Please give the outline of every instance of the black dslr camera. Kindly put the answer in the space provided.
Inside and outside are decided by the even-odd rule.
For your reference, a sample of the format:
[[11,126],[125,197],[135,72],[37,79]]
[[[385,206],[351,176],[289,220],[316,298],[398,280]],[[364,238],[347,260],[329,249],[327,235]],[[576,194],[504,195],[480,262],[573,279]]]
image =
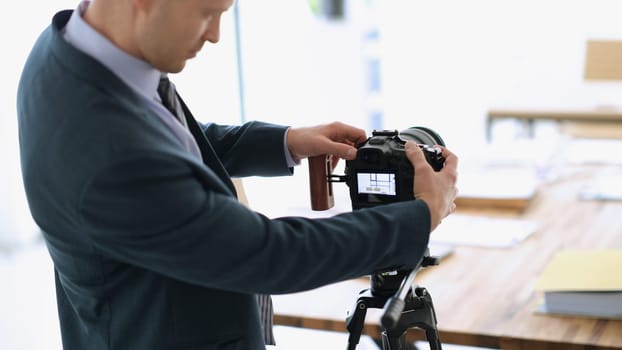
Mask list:
[[439,148],[433,145],[445,146],[444,140],[435,132],[425,127],[411,127],[400,132],[396,130],[390,131],[374,131],[368,139],[357,146],[357,159],[346,161],[345,175],[332,175],[332,162],[330,156],[320,156],[309,158],[310,187],[311,191],[311,206],[313,210],[326,210],[333,207],[334,203],[332,187],[332,182],[344,182],[350,187],[350,195],[353,209],[357,209],[395,202],[413,199],[413,185],[414,171],[412,165],[406,156],[404,146],[407,140],[411,140],[417,143],[422,150],[428,163],[437,171],[443,168],[445,160]]
[[436,172],[443,168],[445,159],[441,154],[441,150],[433,145],[445,145],[441,137],[432,130],[422,127],[414,127],[401,131],[374,131],[371,137],[358,146],[357,159],[346,161],[345,180],[350,189],[350,194],[353,210],[388,203],[413,199],[413,183],[414,171],[412,165],[406,156],[404,146],[407,140],[411,140],[417,143],[422,150],[427,161]]

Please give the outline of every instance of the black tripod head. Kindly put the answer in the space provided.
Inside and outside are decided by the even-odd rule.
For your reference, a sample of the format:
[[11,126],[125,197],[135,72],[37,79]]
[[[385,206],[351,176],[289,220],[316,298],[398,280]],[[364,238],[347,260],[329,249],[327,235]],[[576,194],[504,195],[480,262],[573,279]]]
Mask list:
[[372,295],[388,297],[394,296],[398,291],[402,285],[405,278],[413,271],[417,271],[421,268],[433,265],[438,265],[440,261],[439,258],[429,255],[429,250],[426,250],[426,252],[418,264],[413,267],[401,267],[397,269],[381,271],[373,273],[370,278],[371,290]]
[[426,289],[412,286],[417,272],[420,268],[439,264],[440,259],[430,256],[427,249],[425,254],[414,267],[404,267],[377,272],[371,275],[371,287],[361,292],[353,310],[346,319],[346,327],[350,334],[348,342],[348,350],[354,350],[359,340],[363,327],[367,308],[383,308],[384,312],[381,318],[381,323],[384,329],[383,335],[383,350],[403,350],[406,330],[410,327],[417,327],[425,330],[432,350],[440,350],[441,346],[436,327],[436,318],[431,298]]

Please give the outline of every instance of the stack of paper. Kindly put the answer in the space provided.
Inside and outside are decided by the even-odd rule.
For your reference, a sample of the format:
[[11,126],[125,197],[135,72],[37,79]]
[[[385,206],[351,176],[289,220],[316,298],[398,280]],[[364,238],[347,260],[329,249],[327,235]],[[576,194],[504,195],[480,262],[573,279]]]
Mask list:
[[538,187],[538,183],[535,170],[530,167],[495,167],[491,166],[478,169],[468,169],[461,171],[458,185],[459,191],[458,197],[455,202],[459,208],[483,208],[506,209],[524,210],[531,200],[535,197]]
[[539,311],[550,313],[569,314],[610,318],[622,318],[622,273],[620,269],[622,265],[622,250],[571,250],[558,253],[549,264],[537,282],[536,289],[544,293],[544,303]]
[[509,248],[519,243],[535,232],[536,232],[539,226],[537,222],[529,220],[508,218],[487,217],[459,214],[454,214],[445,218],[435,231],[430,235],[430,242],[437,244],[463,245],[496,248]]
[[608,174],[597,176],[584,187],[580,192],[580,198],[584,200],[601,200],[622,201],[622,183],[620,180],[622,173],[617,174]]
[[573,164],[622,164],[622,143],[620,140],[612,139],[577,139],[566,145],[563,154],[559,155],[568,163]]

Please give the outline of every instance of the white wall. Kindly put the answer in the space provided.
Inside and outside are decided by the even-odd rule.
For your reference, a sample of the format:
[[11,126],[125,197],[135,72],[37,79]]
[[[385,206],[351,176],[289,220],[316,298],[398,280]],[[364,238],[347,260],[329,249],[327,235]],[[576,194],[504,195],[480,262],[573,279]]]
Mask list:
[[385,90],[386,124],[405,126],[418,123],[431,126],[442,134],[448,144],[465,150],[483,140],[485,111],[491,107],[548,108],[594,107],[601,105],[622,106],[622,83],[585,83],[582,78],[586,39],[622,39],[622,26],[619,15],[622,11],[622,2],[615,0],[527,0],[519,1],[475,0],[466,1],[454,0],[425,1],[419,0],[394,0],[381,2],[383,61]]
[[352,20],[340,22],[327,21],[313,16],[306,1],[276,0],[248,1],[242,0],[240,4],[244,68],[244,77],[246,84],[246,103],[248,119],[260,119],[288,125],[306,125],[338,120],[359,121],[362,111],[364,87],[363,63],[360,58],[362,47],[359,24]]
[[[370,130],[366,107],[377,102],[384,110],[383,129],[401,129],[417,125],[427,126],[439,132],[449,147],[465,159],[478,152],[485,143],[485,111],[492,107],[541,108],[557,109],[609,105],[622,106],[622,83],[585,83],[582,78],[586,39],[622,39],[622,25],[619,19],[622,3],[618,0],[502,0],[401,0],[381,1],[347,0],[348,15],[342,22],[329,22],[313,16],[305,1],[277,0],[252,1],[240,0],[248,117],[293,125],[313,124],[335,120],[342,120]],[[262,207],[263,198],[271,198],[271,203],[264,206],[271,211],[278,202],[282,206],[292,205],[292,197],[300,197],[304,203],[308,202],[307,170],[301,166],[293,179],[247,181],[250,202]],[[367,84],[365,30],[376,21],[381,34],[377,54],[381,57],[382,89],[379,101],[369,101],[366,89]],[[365,5],[370,3],[376,7],[371,15]]]

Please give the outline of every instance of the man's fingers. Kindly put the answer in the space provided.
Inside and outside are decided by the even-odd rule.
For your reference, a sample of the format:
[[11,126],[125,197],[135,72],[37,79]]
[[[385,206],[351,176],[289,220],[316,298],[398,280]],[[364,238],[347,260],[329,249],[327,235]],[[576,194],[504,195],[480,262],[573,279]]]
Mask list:
[[367,138],[365,130],[339,122],[335,122],[328,125],[328,129],[332,132],[336,132],[331,137],[336,141],[346,141],[351,144],[356,145],[366,140]]
[[335,150],[334,155],[340,158],[348,160],[353,160],[356,158],[357,150],[355,147],[351,146],[341,143],[334,143],[334,148]]
[[442,153],[442,155],[445,160],[444,168],[450,169],[454,171],[457,169],[458,162],[458,158],[454,153],[450,151],[446,148],[442,146],[437,146],[441,149]]
[[405,145],[405,150],[407,157],[411,162],[414,166],[418,164],[422,164],[421,161],[425,161],[425,158],[422,151],[416,143],[410,140],[408,140]]

